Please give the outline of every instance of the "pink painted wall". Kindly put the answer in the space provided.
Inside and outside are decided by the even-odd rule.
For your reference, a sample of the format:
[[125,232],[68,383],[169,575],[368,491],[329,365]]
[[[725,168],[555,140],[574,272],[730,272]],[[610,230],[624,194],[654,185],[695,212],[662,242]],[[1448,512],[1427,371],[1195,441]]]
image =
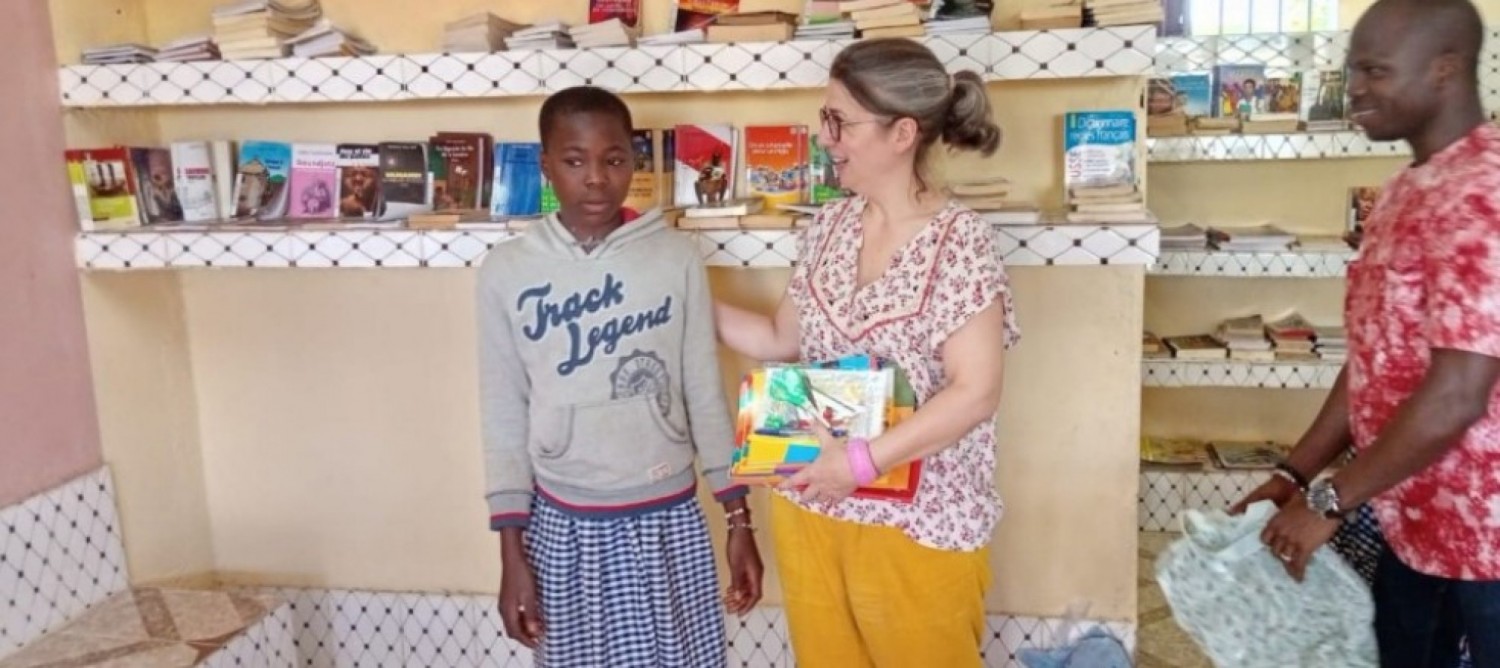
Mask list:
[[14,0],[5,4],[6,37],[0,40],[0,158],[0,507],[7,506],[97,466],[101,460],[98,428],[92,390],[78,273],[73,266],[72,237],[77,224],[62,157],[64,138],[51,27],[45,0]]

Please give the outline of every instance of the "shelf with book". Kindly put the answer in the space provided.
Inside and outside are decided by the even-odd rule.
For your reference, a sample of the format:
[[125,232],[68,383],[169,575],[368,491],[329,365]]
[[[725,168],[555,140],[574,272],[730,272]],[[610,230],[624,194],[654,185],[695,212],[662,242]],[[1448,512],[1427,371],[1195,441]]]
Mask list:
[[1399,157],[1409,155],[1409,149],[1404,142],[1378,142],[1369,140],[1361,131],[1350,131],[1267,134],[1194,135],[1147,138],[1147,160],[1151,163],[1282,160],[1308,160]]
[[1148,269],[1148,276],[1234,277],[1261,278],[1342,278],[1345,274],[1347,264],[1357,256],[1357,250],[1322,252],[1295,251],[1273,252],[1243,252],[1162,250],[1155,265]]
[[1150,388],[1182,388],[1205,387],[1285,389],[1330,389],[1342,368],[1343,362],[1314,361],[1302,362],[1254,362],[1222,360],[1147,359],[1142,361],[1141,373],[1143,386]]
[[[622,93],[757,91],[822,87],[827,82],[829,65],[845,40],[799,40],[787,42],[725,44],[721,43],[482,53],[443,53],[349,57],[63,66],[58,73],[63,106],[78,108],[405,101],[412,100],[538,96],[580,84],[600,85]],[[1132,26],[920,37],[953,70],[977,70],[988,80],[1045,79],[1149,75],[1157,40],[1153,26]]]
[[[491,247],[516,237],[517,231],[497,226],[436,230],[365,226],[280,227],[217,229],[210,227],[150,227],[120,231],[97,231],[78,234],[74,250],[79,269],[112,271],[205,268],[457,268],[476,266]],[[1016,266],[1150,265],[1157,253],[1157,228],[1151,225],[996,226],[996,247],[1005,263]],[[711,266],[749,268],[787,268],[796,262],[798,230],[740,230],[681,231],[697,238],[705,262]]]

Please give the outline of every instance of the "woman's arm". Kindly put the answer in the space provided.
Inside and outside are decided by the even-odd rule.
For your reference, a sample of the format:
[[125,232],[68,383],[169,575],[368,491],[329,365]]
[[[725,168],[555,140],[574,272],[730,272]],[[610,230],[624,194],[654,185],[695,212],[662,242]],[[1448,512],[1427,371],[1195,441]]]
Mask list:
[[795,301],[787,294],[782,297],[773,317],[717,301],[714,305],[715,323],[720,340],[730,348],[743,355],[759,361],[790,362],[798,360],[800,352],[800,329]]

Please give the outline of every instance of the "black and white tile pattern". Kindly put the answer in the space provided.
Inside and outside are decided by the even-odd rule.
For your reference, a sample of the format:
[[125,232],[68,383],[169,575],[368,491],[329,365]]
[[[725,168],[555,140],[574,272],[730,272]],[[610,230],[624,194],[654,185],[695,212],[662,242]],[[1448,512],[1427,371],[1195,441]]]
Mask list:
[[103,468],[12,506],[0,509],[0,660],[86,610],[128,587],[128,577],[111,479],[108,470]]
[[1180,514],[1188,509],[1201,510],[1226,509],[1266,480],[1267,474],[1262,471],[1174,470],[1163,468],[1144,468],[1140,474],[1138,498],[1138,529],[1147,532],[1180,531]]
[[1147,271],[1150,276],[1260,277],[1267,278],[1337,278],[1345,276],[1347,264],[1357,256],[1357,251],[1335,252],[1222,252],[1206,251],[1165,251],[1161,253],[1156,264]]
[[1162,359],[1142,361],[1142,386],[1164,388],[1209,387],[1285,389],[1328,389],[1332,387],[1342,367],[1342,363],[1314,362],[1251,362],[1224,360],[1208,361]]
[[1152,163],[1171,163],[1217,161],[1301,160],[1399,157],[1409,155],[1409,149],[1404,142],[1378,142],[1369,140],[1361,131],[1347,131],[1288,134],[1247,134],[1159,137],[1147,138],[1148,161]]
[[305,665],[299,658],[292,628],[292,608],[288,603],[282,605],[209,657],[202,665],[206,668],[300,668]]
[[[622,93],[753,91],[819,87],[825,85],[833,56],[849,41],[803,40],[777,43],[708,44],[462,54],[428,54],[113,65],[72,65],[61,68],[58,75],[64,107],[85,107],[346,102],[543,95],[568,86],[593,83]],[[1123,27],[1011,32],[966,36],[935,36],[923,38],[953,71],[971,69],[992,80],[1143,75],[1150,72],[1157,39],[1151,26]]]

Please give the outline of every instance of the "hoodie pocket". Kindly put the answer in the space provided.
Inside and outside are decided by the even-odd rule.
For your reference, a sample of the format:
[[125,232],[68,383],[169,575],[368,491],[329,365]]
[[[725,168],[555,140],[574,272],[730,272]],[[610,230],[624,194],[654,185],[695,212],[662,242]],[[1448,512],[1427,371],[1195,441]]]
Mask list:
[[629,488],[649,484],[679,471],[692,460],[693,452],[689,446],[686,430],[674,424],[659,410],[658,399],[653,395],[642,395],[612,401],[572,405],[548,410],[538,425],[533,451],[539,466],[561,482],[574,486],[601,489]]

